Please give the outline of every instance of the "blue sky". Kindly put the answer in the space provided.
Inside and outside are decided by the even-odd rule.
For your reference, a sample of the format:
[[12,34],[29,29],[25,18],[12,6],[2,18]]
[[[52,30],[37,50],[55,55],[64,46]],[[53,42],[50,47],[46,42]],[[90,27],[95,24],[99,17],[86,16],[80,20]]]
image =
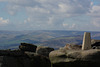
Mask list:
[[88,31],[100,31],[100,0],[49,0],[51,1],[45,0],[0,0],[0,30],[71,30]]

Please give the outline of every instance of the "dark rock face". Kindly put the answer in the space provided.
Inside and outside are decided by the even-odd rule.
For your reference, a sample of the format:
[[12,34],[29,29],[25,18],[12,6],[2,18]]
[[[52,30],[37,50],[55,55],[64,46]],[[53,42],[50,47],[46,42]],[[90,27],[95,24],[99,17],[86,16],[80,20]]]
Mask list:
[[19,52],[15,51],[2,51],[4,52],[0,51],[0,67],[51,67],[51,65],[50,60],[46,57],[42,56],[32,52],[26,52],[22,53],[18,51]]
[[51,63],[48,57],[43,56],[36,53],[35,54],[37,46],[30,44],[25,43],[21,43],[21,45],[20,45],[18,50],[0,50],[0,67],[51,67]]
[[23,51],[17,50],[9,51],[11,50],[0,50],[0,56],[10,56],[19,57],[26,56],[26,55]]
[[66,62],[62,62],[53,64],[52,67],[63,67],[61,66],[66,67],[100,67],[100,65],[98,65],[100,62],[94,63],[96,62],[93,62],[89,61],[91,62],[83,61],[85,62],[80,61],[77,61],[73,62],[68,62],[70,63]]
[[52,67],[63,67],[61,66],[66,67],[77,67],[75,66],[80,67],[90,67],[91,66],[96,67],[100,67],[100,63],[99,65],[100,61],[100,56],[99,58],[100,54],[100,50],[98,49],[84,50],[86,51],[78,50],[67,50],[64,49],[60,50],[52,51],[49,55],[50,60],[52,64]]
[[100,42],[97,42],[91,45],[93,49],[100,49]]
[[37,47],[36,52],[38,54],[49,57],[49,53],[55,49],[53,48],[47,47],[39,46],[41,47]]
[[100,40],[91,40],[91,45],[93,49],[100,49]]
[[29,59],[25,57],[17,57],[5,56],[0,56],[0,65],[1,63],[0,67],[31,67],[31,63],[30,59]]
[[[51,63],[49,59],[49,58],[36,54],[30,54],[28,53],[31,60],[32,67],[51,67]],[[34,56],[33,57],[33,55],[34,55]]]
[[21,43],[21,45],[19,47],[20,50],[23,51],[36,52],[36,48],[38,47],[32,44],[25,43]]

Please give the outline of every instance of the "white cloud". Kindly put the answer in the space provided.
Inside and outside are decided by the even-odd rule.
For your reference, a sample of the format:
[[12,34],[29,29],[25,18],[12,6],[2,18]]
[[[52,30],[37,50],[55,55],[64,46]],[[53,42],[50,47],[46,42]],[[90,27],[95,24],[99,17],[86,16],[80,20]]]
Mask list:
[[0,2],[3,2],[8,0],[0,0]]
[[63,26],[65,30],[78,30],[78,25],[75,23],[69,24],[71,23],[63,23]]
[[59,5],[58,3],[59,8],[58,11],[62,13],[64,13],[68,12],[69,13],[71,9],[72,11],[72,7],[64,3],[60,3]]
[[[7,8],[7,12],[8,10],[9,14],[13,15],[17,13],[18,12],[20,12],[22,8],[24,8],[28,18],[25,21],[24,19],[24,23],[28,24],[33,27],[36,28],[40,26],[41,27],[49,29],[50,27],[50,30],[52,26],[52,29],[58,29],[59,26],[59,28],[63,27],[66,27],[66,25],[68,29],[73,29],[77,28],[77,26],[74,21],[73,23],[66,22],[66,23],[67,24],[63,23],[66,19],[67,18],[75,17],[78,16],[83,15],[92,14],[88,16],[94,16],[92,17],[99,16],[99,10],[100,12],[99,7],[100,9],[99,5],[97,8],[97,6],[93,6],[93,2],[90,1],[92,0],[3,0],[6,1],[8,2]],[[91,9],[92,5],[93,7],[91,11]],[[27,22],[31,22],[32,23],[27,23]],[[0,1],[4,1],[2,0],[0,0]],[[92,21],[91,23],[93,24]]]
[[34,0],[0,0],[2,2],[8,2],[10,4],[23,6],[33,6],[37,4],[38,3]]
[[7,10],[9,14],[14,15],[19,11],[21,7],[18,5],[8,5],[6,10]]
[[63,25],[65,28],[69,25],[67,23],[63,23]]
[[46,22],[50,25],[54,24],[53,23],[54,17],[49,17],[48,22]]
[[31,20],[32,19],[28,18],[25,20],[24,21],[25,24],[30,22]]
[[100,27],[100,22],[92,22],[94,26],[95,25],[96,27]]
[[[80,14],[84,14],[88,13],[90,8],[90,3],[92,2],[89,1],[85,2],[87,1],[77,0],[68,0],[66,1],[65,1],[61,3],[58,4],[60,12],[61,11],[62,12],[66,12],[66,14],[70,14],[73,15],[71,14],[75,15],[73,14],[79,15]],[[83,2],[83,3],[82,4],[82,2]],[[84,5],[84,3],[85,3],[85,4]]]
[[92,20],[92,24],[95,26],[100,28],[100,18],[93,18]]
[[0,0],[0,2],[7,2],[8,3],[5,9],[6,9],[6,12],[7,10],[10,15],[14,15],[21,11],[21,10],[26,8],[27,7],[33,7],[37,5],[39,6],[40,4],[34,0]]
[[92,19],[91,20],[91,24],[95,27],[100,28],[100,6],[98,5],[94,5],[92,8],[91,13],[88,15],[90,15]]
[[[50,1],[44,0],[37,0],[38,3],[41,3],[34,6],[31,6],[25,7],[29,18],[30,17],[32,19],[31,23],[33,20],[33,25],[37,25],[46,26],[51,25],[56,27],[60,27],[60,26],[64,27],[63,26],[64,19],[65,21],[67,17],[71,17],[83,15],[83,14],[85,15],[90,11],[91,5],[91,0],[86,1],[88,0],[48,0]],[[75,26],[75,24],[70,27],[70,28],[74,28]]]
[[49,11],[43,8],[37,7],[38,6],[34,7],[26,7],[26,9],[28,12],[35,13],[49,13]]
[[3,19],[1,16],[0,19],[0,26],[5,25],[9,23],[9,19]]
[[90,16],[95,17],[100,17],[100,6],[96,5],[92,7],[91,11]]
[[[22,9],[18,7],[22,6],[20,7],[25,7],[26,9],[29,8],[27,9],[32,9],[32,12],[34,10],[38,10],[40,12],[44,12],[44,10],[48,10],[46,11],[54,15],[54,14],[57,15],[55,14],[66,15],[64,14],[68,15],[68,18],[70,14],[71,16],[76,15],[74,16],[81,14],[85,14],[89,12],[91,5],[91,0],[49,0],[51,1],[43,0],[5,0],[9,2],[9,5],[12,5],[8,7],[12,10],[13,9],[16,13],[16,10],[20,9]],[[15,8],[16,6],[14,5],[18,5],[16,9]],[[12,6],[13,5],[15,6]]]
[[69,28],[72,29],[74,29],[78,26],[76,24],[72,24]]

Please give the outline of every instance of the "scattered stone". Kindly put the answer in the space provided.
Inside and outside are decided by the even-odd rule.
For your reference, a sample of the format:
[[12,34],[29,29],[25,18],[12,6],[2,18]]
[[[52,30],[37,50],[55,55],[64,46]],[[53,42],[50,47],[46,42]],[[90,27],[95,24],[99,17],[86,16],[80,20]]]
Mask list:
[[38,47],[32,44],[25,43],[21,43],[21,45],[19,47],[20,50],[23,51],[36,52],[36,48]]
[[38,48],[37,46],[36,53],[38,54],[49,57],[49,53],[55,49],[53,48],[43,46],[39,46]]

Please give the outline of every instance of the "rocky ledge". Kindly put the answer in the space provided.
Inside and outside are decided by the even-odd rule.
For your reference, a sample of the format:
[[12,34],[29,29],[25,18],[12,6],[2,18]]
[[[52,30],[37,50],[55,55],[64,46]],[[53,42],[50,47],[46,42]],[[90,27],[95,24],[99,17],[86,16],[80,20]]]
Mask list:
[[[99,58],[100,54],[100,49],[96,49],[84,50],[79,50],[80,48],[80,46],[76,46],[75,49],[72,49],[71,48],[74,48],[72,46],[70,47],[71,46],[68,45],[63,48],[58,50],[52,51],[49,55],[50,60],[52,64],[52,67],[63,67],[61,66],[66,67],[77,67],[75,66],[84,67],[91,67],[89,66],[96,67],[100,67],[100,56]],[[69,46],[70,48],[71,49],[67,49],[69,48]]]
[[[22,45],[20,45],[18,50],[0,50],[0,67],[51,67],[51,63],[48,57],[47,56],[36,53],[36,48],[38,47],[32,44],[22,43],[20,44]],[[46,54],[47,55],[48,54],[49,55],[48,51]],[[46,50],[44,49],[42,48],[42,50]],[[49,51],[50,53],[50,50]]]
[[33,44],[21,43],[21,45],[19,45],[19,49],[15,50],[0,50],[0,67],[77,67],[75,66],[80,67],[91,67],[89,66],[96,67],[100,67],[100,49],[98,47],[100,46],[98,46],[100,43],[100,42],[92,42],[94,43],[90,46],[95,47],[93,46],[97,47],[95,48],[96,49],[92,48],[88,50],[81,50],[82,46],[73,44],[68,44],[64,46],[66,47],[61,48],[58,50],[54,50],[53,48],[47,47],[42,46],[38,47],[37,46]]

